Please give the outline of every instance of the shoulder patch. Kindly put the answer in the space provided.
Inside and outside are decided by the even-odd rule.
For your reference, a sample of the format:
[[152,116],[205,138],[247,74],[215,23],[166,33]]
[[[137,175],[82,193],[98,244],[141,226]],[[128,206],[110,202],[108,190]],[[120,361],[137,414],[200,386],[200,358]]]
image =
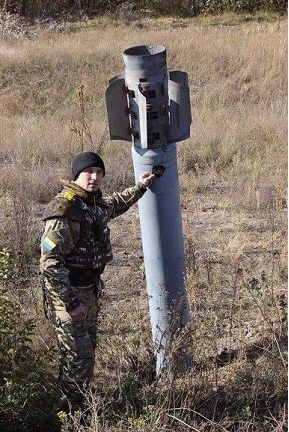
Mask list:
[[63,197],[68,200],[71,201],[75,195],[76,194],[71,191],[67,191],[69,190],[65,191],[63,194]]
[[56,247],[56,245],[51,238],[48,237],[50,236],[46,236],[43,240],[42,238],[42,247],[46,250],[50,252]]

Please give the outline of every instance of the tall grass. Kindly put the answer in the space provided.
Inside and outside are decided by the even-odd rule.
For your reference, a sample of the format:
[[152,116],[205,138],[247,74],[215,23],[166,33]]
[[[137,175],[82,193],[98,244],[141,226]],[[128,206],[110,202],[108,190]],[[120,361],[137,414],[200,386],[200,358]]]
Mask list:
[[[0,83],[0,164],[1,224],[0,249],[7,248],[10,254],[8,282],[0,279],[1,287],[9,288],[11,298],[20,303],[24,315],[35,318],[38,332],[31,335],[36,359],[41,351],[49,351],[54,342],[51,329],[41,314],[41,286],[37,268],[39,256],[38,244],[42,226],[40,217],[43,206],[59,190],[59,178],[68,177],[71,157],[81,149],[99,151],[106,161],[106,173],[104,189],[108,192],[128,186],[133,182],[130,144],[109,141],[104,94],[109,79],[123,70],[122,53],[126,47],[141,44],[162,44],[167,48],[168,65],[171,70],[185,70],[189,76],[193,121],[191,138],[178,144],[179,169],[184,233],[186,250],[186,279],[192,314],[192,320],[175,341],[172,355],[176,358],[183,349],[194,355],[195,369],[183,375],[177,374],[169,380],[153,380],[152,346],[143,268],[140,233],[136,208],[111,224],[115,258],[104,277],[107,288],[103,298],[95,379],[87,401],[93,413],[89,431],[255,431],[260,432],[285,431],[287,426],[286,352],[287,294],[287,145],[287,21],[271,15],[246,16],[219,15],[194,19],[142,19],[125,23],[105,18],[67,26],[62,33],[34,28],[29,38],[5,38],[1,40]],[[47,428],[47,414],[43,406],[43,417],[38,403],[38,422],[33,418],[35,432]],[[51,410],[54,431],[60,422],[64,431],[68,426],[68,418]],[[16,405],[5,405],[12,418],[17,415]],[[55,373],[54,363],[47,363],[47,377]],[[79,431],[83,428],[77,415],[73,420]],[[23,416],[21,431],[31,428]]]

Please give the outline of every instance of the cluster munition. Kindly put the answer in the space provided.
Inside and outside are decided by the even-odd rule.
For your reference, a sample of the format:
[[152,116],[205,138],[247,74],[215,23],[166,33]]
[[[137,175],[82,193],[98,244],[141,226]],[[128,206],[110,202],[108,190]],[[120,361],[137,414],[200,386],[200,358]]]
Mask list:
[[123,140],[132,142],[132,158],[136,180],[143,171],[152,171],[156,177],[152,185],[138,203],[150,317],[155,354],[157,375],[171,370],[171,345],[175,333],[188,322],[190,317],[188,300],[185,285],[184,244],[183,239],[177,163],[176,143],[190,137],[191,114],[188,79],[187,73],[180,71],[167,72],[166,47],[159,45],[141,45],[128,48],[122,53],[125,69],[123,73],[111,79],[106,90],[106,102],[110,136],[111,140]]

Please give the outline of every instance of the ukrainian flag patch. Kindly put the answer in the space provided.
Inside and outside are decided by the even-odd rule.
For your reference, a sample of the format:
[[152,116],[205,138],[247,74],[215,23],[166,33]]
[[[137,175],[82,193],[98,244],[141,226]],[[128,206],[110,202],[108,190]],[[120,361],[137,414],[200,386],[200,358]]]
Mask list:
[[52,251],[56,246],[56,245],[47,235],[42,241],[42,245],[44,249],[48,251]]

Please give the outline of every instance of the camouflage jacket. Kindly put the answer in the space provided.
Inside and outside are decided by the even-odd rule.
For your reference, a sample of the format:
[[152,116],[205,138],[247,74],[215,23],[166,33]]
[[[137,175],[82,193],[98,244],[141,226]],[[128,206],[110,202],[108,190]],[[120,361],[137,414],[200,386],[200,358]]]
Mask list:
[[92,285],[103,271],[108,261],[112,260],[112,255],[108,222],[112,219],[124,213],[143,196],[146,189],[141,183],[120,193],[115,192],[111,196],[103,197],[101,191],[96,194],[88,193],[73,182],[62,181],[64,188],[48,205],[43,215],[44,225],[44,230],[41,241],[41,250],[40,269],[44,279],[45,293],[49,295],[50,301],[62,301],[68,310],[72,310],[74,304],[78,304],[75,300],[75,295],[71,287]]

